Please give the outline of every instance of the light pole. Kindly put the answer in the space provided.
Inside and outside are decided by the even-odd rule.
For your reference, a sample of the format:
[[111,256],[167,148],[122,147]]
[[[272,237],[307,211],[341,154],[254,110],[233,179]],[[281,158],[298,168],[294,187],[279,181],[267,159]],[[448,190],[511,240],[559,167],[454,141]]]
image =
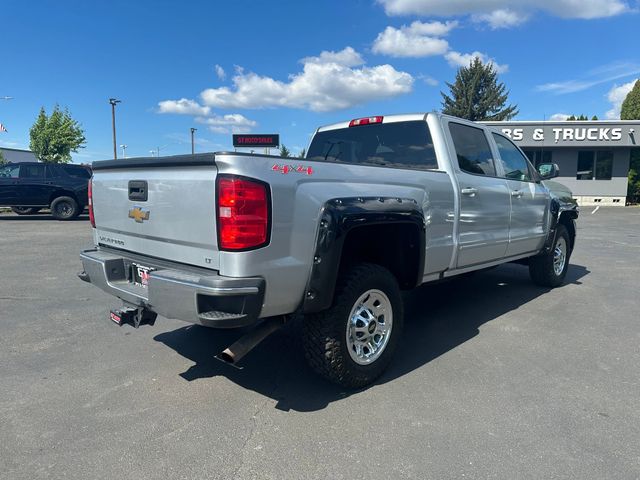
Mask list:
[[155,150],[149,150],[149,154],[150,153],[153,158],[156,152]]
[[120,145],[120,147],[122,150],[122,154],[123,158],[126,158],[126,148],[129,147],[125,144]]
[[192,127],[190,128],[191,134],[191,143],[192,155],[196,154],[195,153],[195,147],[194,134],[196,130],[197,132],[197,128]]
[[115,107],[117,103],[121,103],[121,101],[115,98],[111,98],[110,97],[109,102],[111,104],[112,110],[112,121],[113,141],[113,145],[114,159],[117,159],[117,149],[116,136],[115,113]]

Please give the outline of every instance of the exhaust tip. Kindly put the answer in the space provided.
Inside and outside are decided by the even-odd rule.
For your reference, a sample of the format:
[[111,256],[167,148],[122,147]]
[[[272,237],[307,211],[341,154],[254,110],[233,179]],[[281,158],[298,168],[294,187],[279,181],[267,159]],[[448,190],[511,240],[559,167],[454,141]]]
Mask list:
[[224,351],[215,356],[216,359],[222,362],[239,370],[242,370],[242,367],[238,365],[235,361],[234,356],[229,350],[230,349],[225,349]]

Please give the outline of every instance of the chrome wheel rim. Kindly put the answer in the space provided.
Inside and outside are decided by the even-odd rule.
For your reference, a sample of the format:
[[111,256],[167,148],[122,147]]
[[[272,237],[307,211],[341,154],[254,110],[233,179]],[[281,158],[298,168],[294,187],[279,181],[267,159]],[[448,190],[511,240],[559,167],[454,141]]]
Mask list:
[[557,276],[561,275],[564,269],[566,261],[566,255],[567,247],[565,239],[561,237],[557,241],[554,249],[553,256],[553,264],[554,272]]
[[386,294],[379,290],[371,289],[362,294],[354,304],[349,315],[346,333],[347,348],[353,361],[361,365],[365,365],[373,363],[381,356],[389,341],[393,324],[393,315],[391,303]]

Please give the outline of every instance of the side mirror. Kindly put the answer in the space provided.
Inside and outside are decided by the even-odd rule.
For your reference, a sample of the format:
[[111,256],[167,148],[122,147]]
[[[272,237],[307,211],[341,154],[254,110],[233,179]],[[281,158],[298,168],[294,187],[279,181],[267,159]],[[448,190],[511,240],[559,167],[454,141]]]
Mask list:
[[559,173],[559,168],[557,164],[553,163],[541,163],[537,168],[537,170],[543,180],[546,180],[558,177],[560,172]]

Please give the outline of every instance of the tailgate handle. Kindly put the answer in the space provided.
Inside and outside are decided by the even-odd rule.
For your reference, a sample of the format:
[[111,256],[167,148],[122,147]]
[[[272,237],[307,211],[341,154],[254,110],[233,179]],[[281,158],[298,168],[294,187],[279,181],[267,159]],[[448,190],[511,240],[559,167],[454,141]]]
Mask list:
[[147,201],[148,197],[148,186],[147,181],[139,180],[133,180],[128,182],[128,196],[129,200],[138,201]]

